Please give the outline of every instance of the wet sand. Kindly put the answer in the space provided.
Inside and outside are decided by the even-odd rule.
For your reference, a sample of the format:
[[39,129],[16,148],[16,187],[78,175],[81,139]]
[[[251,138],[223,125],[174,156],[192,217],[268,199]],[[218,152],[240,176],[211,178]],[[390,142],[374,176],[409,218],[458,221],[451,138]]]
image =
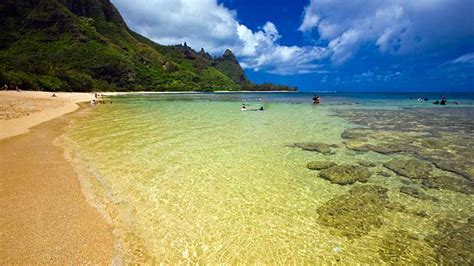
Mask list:
[[1,171],[0,184],[0,264],[111,264],[114,252],[114,244],[111,226],[106,223],[93,207],[89,205],[81,192],[79,180],[69,163],[63,156],[63,149],[54,144],[54,140],[61,135],[68,122],[68,116],[62,116],[32,128],[30,133],[0,140],[0,167]]

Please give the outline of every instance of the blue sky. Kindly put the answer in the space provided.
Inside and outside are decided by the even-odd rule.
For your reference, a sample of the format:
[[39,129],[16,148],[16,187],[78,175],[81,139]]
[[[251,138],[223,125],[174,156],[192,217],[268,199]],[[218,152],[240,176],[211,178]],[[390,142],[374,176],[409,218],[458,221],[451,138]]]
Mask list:
[[221,54],[228,47],[235,53],[250,79],[255,83],[270,82],[297,86],[303,91],[413,91],[474,92],[474,0],[298,0],[112,0],[132,29],[162,44],[174,44],[186,42],[196,50],[203,48],[216,56]]

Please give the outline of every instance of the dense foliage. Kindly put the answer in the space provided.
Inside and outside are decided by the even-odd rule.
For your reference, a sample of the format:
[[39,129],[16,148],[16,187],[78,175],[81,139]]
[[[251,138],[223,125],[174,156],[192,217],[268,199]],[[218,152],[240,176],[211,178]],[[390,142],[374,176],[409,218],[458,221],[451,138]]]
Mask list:
[[36,89],[52,91],[62,91],[123,90],[129,91],[140,90],[155,90],[159,91],[184,90],[204,91],[223,90],[240,90],[244,86],[252,86],[245,76],[243,71],[230,50],[226,51],[223,57],[214,59],[202,49],[198,54],[186,45],[170,46],[160,45],[128,29],[120,14],[108,0],[2,0],[0,6],[0,85],[6,84],[12,87],[18,86],[22,89]]
[[297,87],[293,87],[284,85],[276,85],[271,83],[257,84],[253,84],[249,83],[243,85],[242,90],[249,91],[297,91]]

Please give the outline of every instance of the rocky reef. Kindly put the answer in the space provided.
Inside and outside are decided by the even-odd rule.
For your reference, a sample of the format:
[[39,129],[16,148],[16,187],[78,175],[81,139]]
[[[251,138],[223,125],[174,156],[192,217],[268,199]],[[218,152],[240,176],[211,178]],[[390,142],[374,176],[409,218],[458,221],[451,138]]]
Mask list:
[[307,164],[307,168],[311,170],[321,170],[333,167],[334,166],[336,166],[336,163],[329,161],[314,161]]
[[354,186],[348,193],[332,199],[327,202],[317,209],[320,224],[336,229],[336,233],[351,238],[359,237],[368,234],[372,229],[381,227],[383,223],[382,215],[388,203],[387,189],[383,187],[374,185]]
[[436,262],[443,265],[474,265],[474,217],[472,217],[464,222],[447,219],[442,220],[437,223],[438,234],[434,235],[428,236],[426,240],[436,253]]
[[415,187],[407,186],[403,186],[401,187],[400,188],[400,192],[408,195],[414,198],[416,198],[421,200],[425,200],[440,201],[435,197],[433,197],[426,194],[419,189]]
[[[370,234],[376,236],[380,259],[389,264],[409,264],[474,265],[474,217],[467,219],[466,215],[473,206],[466,205],[474,191],[474,120],[468,118],[474,116],[474,108],[454,108],[443,110],[427,109],[380,110],[344,109],[333,111],[337,115],[360,127],[346,129],[341,135],[345,148],[335,150],[336,146],[322,143],[297,143],[293,145],[306,151],[312,151],[327,155],[334,155],[331,160],[310,161],[307,165],[308,169],[317,171],[319,177],[329,181],[335,185],[343,185],[348,191],[327,201],[317,208],[318,223],[328,228],[332,234],[346,237],[351,240]],[[435,231],[417,231],[402,226],[389,223],[387,218],[393,216],[405,221],[419,221],[430,226],[434,226]],[[348,156],[355,156],[356,160],[345,164],[334,159],[346,152]],[[449,206],[454,199],[456,206]]]
[[378,252],[382,260],[392,265],[418,265],[435,264],[433,251],[420,239],[415,235],[406,230],[394,230],[387,233],[382,240],[379,247]]
[[327,169],[322,170],[318,175],[322,178],[328,180],[332,183],[342,185],[354,184],[355,182],[359,182],[363,183],[367,182],[371,175],[370,171],[366,168],[362,166],[358,165],[337,165],[339,166],[334,166]]
[[414,159],[408,159],[404,160],[398,159],[394,159],[384,164],[385,167],[389,169],[402,176],[413,179],[418,179],[427,178],[432,170],[432,166],[428,163],[420,160]]
[[325,143],[313,142],[308,142],[304,143],[296,143],[291,146],[299,148],[306,151],[318,152],[324,154],[331,154],[332,152],[332,148],[337,148],[337,145],[330,145]]
[[[474,194],[474,127],[474,107],[445,109],[429,108],[418,108],[398,110],[365,110],[357,109],[336,111],[337,115],[345,118],[360,127],[345,130],[341,135],[347,149],[362,153],[374,152],[389,157],[383,166],[397,175],[393,175],[381,170],[377,170],[377,175],[387,177],[403,176],[408,179],[400,179],[402,186],[396,191],[389,191],[410,197],[412,201],[432,201],[441,203],[443,193],[438,197],[431,196],[434,190],[447,190],[465,195],[451,195],[464,202],[470,201],[464,197]],[[337,220],[349,223],[357,216],[354,212],[360,212],[359,220],[367,219],[374,229],[378,224],[377,215],[370,211],[374,205],[383,213],[383,209],[394,212],[401,212],[421,218],[434,224],[438,232],[424,237],[402,229],[391,229],[381,240],[378,252],[382,260],[390,264],[430,264],[453,265],[474,265],[474,218],[461,218],[459,206],[437,210],[436,204],[431,211],[435,210],[436,215],[432,216],[418,207],[409,210],[402,204],[385,200],[370,201],[366,199],[359,204],[372,207],[358,208],[352,206],[351,211],[335,212]],[[358,201],[348,194],[332,200],[322,208],[326,217],[333,213],[327,209],[336,208],[336,203],[349,205],[351,200]],[[349,232],[351,236],[367,233],[367,230],[359,230],[340,224],[333,219],[325,218],[325,223]],[[459,217],[446,219],[442,217]],[[439,221],[436,216],[442,216]],[[470,206],[463,206],[469,210]],[[345,210],[349,207],[340,207]]]
[[474,182],[474,135],[474,120],[469,118],[474,117],[474,108],[469,107],[444,109],[432,108],[406,108],[402,110],[368,110],[356,109],[335,111],[337,116],[343,117],[360,127],[346,129],[341,135],[347,148],[355,151],[364,152],[370,151],[382,154],[392,154],[396,153],[409,155],[422,161],[429,162],[439,169],[453,173]]
[[376,167],[376,164],[372,162],[366,161],[361,161],[357,163],[360,165],[366,167]]
[[463,178],[446,176],[437,176],[431,177],[432,176],[422,180],[423,187],[433,189],[443,189],[461,193],[468,194],[474,194],[474,182],[467,180]]

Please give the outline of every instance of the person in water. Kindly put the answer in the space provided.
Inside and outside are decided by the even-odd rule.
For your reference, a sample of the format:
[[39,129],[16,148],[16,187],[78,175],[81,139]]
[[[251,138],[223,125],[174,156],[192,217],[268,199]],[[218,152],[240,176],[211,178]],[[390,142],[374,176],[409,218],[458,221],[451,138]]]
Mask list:
[[440,105],[446,105],[447,103],[447,98],[444,96],[441,97]]
[[318,95],[319,96],[314,95],[312,99],[313,100],[313,104],[319,104],[320,102],[320,96]]
[[441,99],[441,101],[437,100],[434,102],[433,103],[433,104],[440,105],[446,105],[447,103],[447,98],[444,96],[442,96]]
[[260,108],[256,109],[247,109],[247,108],[244,103],[241,108],[241,111],[264,111],[264,107],[262,105]]

